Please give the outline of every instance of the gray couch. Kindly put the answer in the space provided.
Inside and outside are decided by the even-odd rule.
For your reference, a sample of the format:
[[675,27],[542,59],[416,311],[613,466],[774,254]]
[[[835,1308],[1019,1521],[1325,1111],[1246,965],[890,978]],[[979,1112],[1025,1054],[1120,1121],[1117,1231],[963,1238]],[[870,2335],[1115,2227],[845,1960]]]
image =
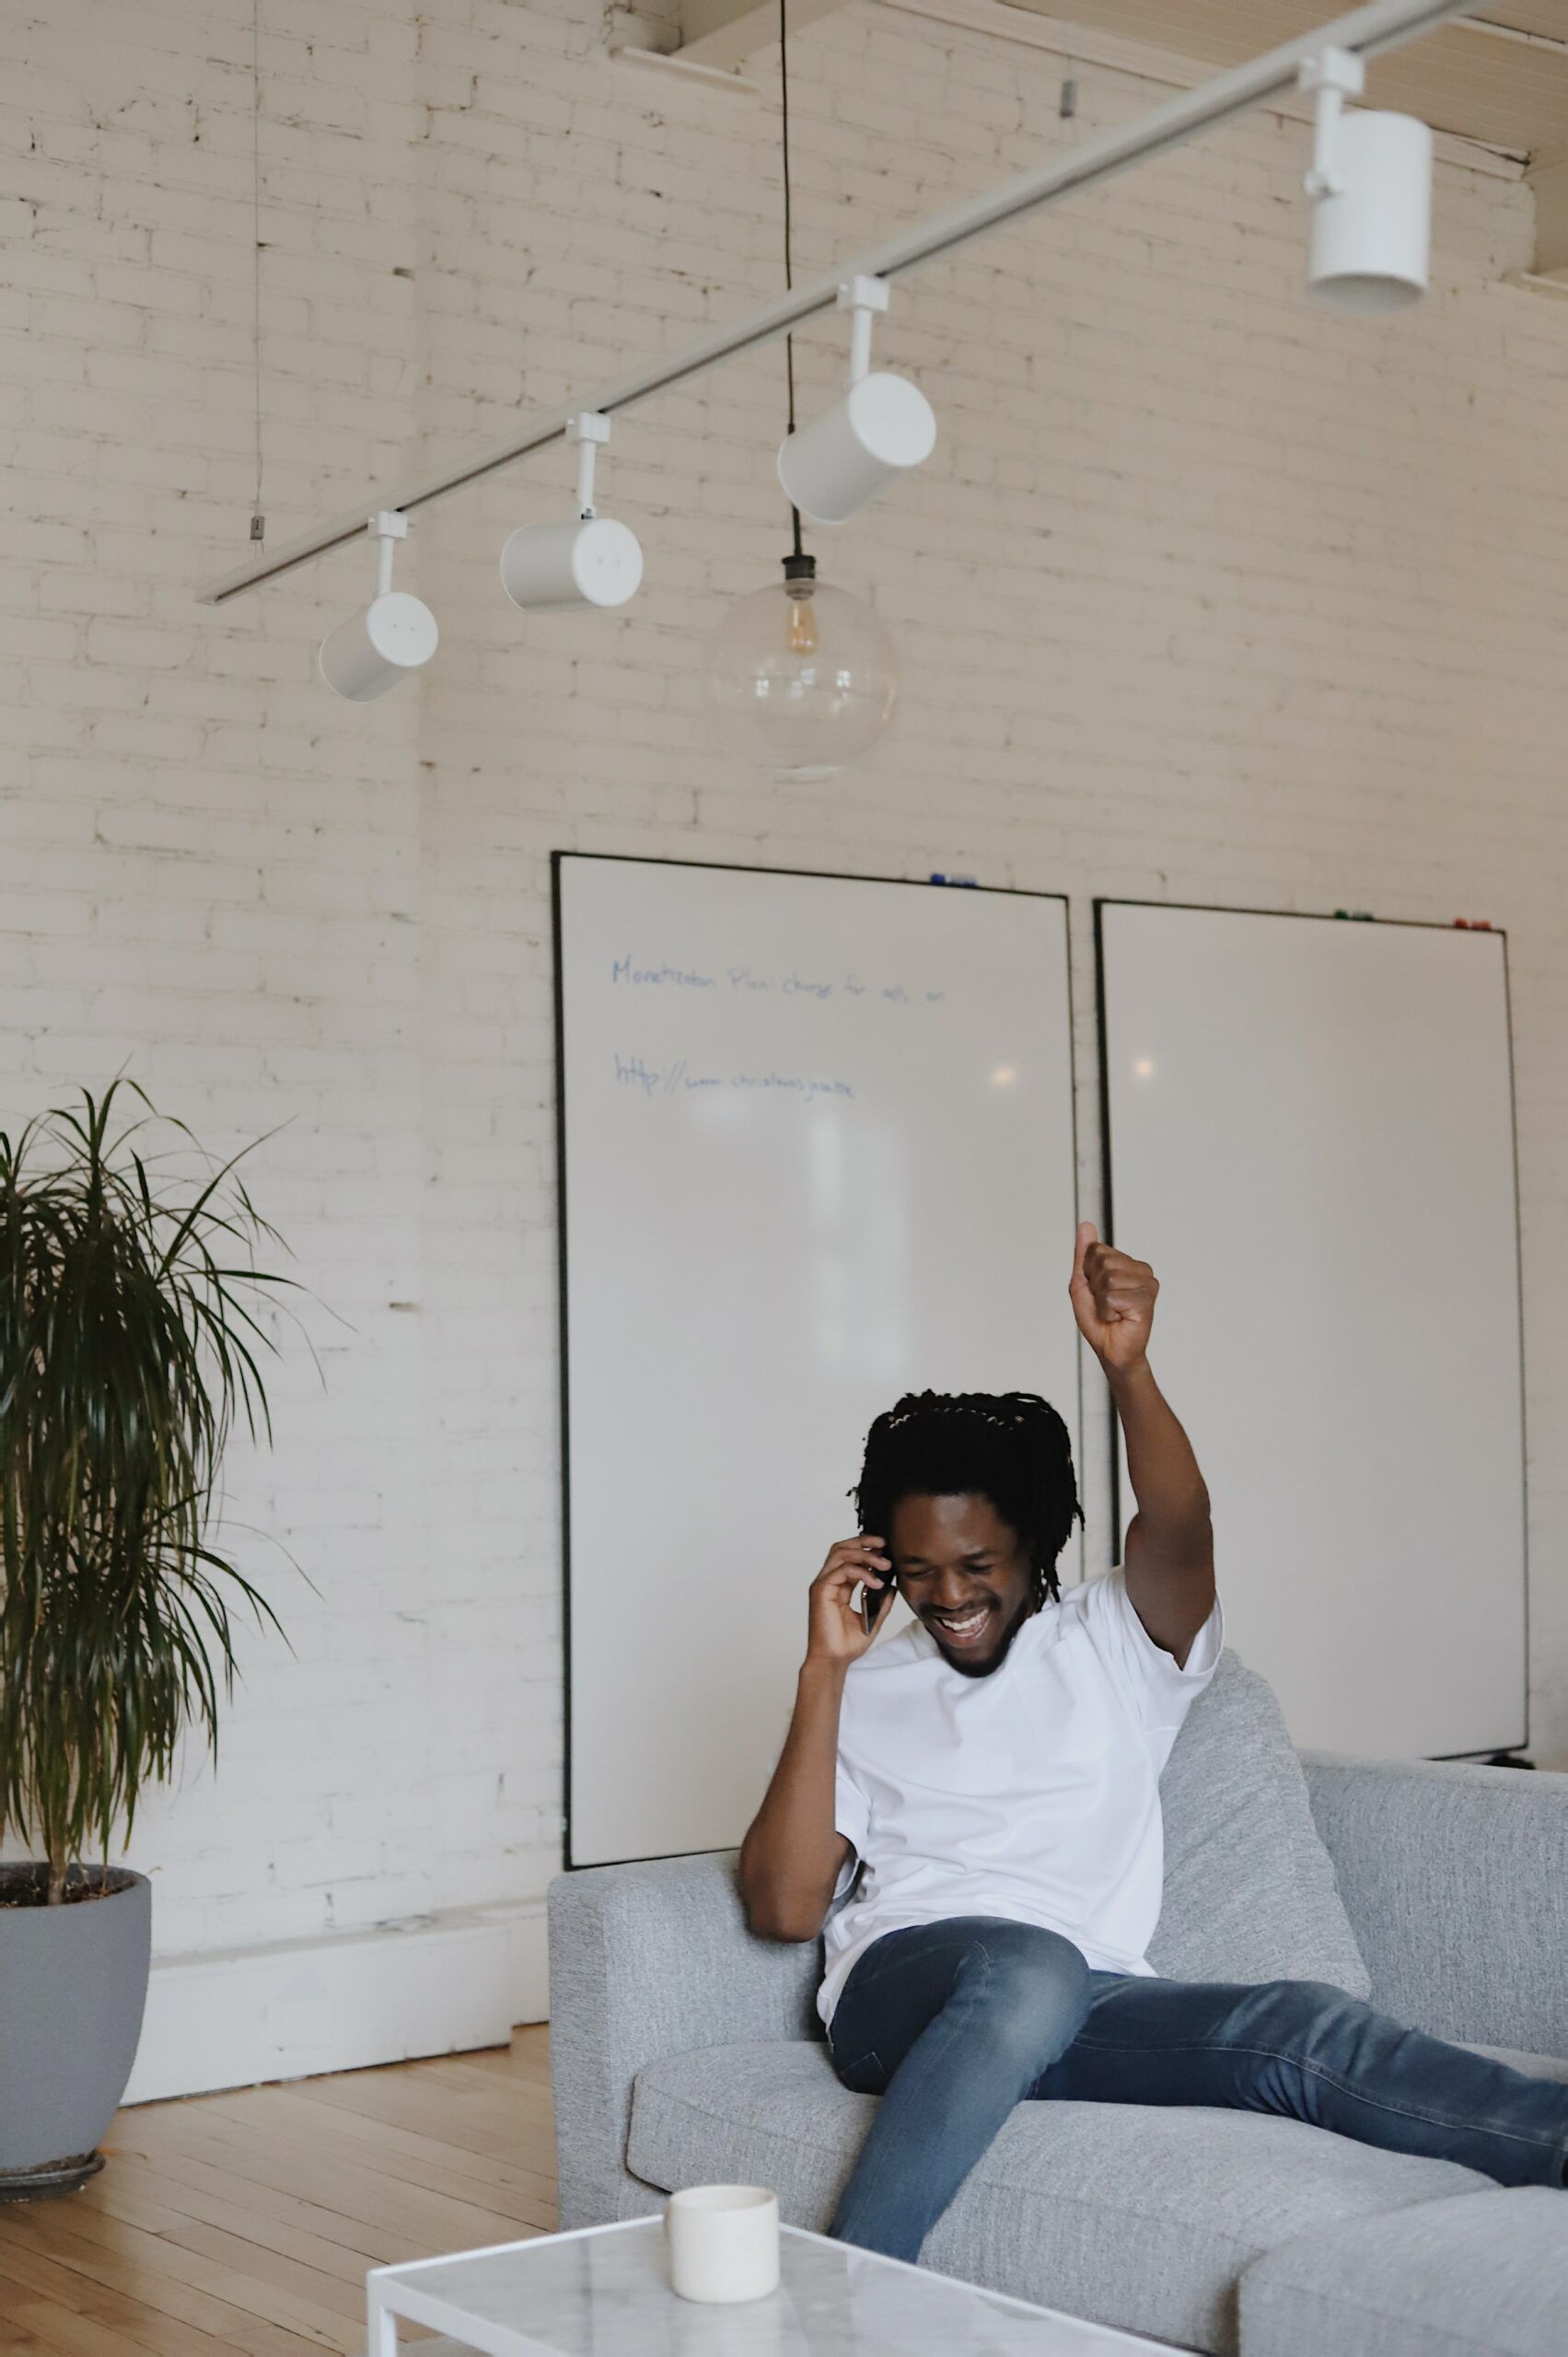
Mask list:
[[[1179,2346],[1230,2357],[1563,2357],[1568,2351],[1568,2191],[1507,2189],[1458,2164],[1384,2153],[1291,2119],[1256,2113],[1043,2102],[1020,2106],[925,2245],[932,2268]],[[1568,2082],[1568,1777],[1473,1766],[1374,1763],[1293,1753],[1269,1688],[1229,1654],[1182,1731],[1161,1784],[1167,1840],[1164,1909],[1150,1960],[1171,1978],[1255,1980],[1280,1976],[1333,1981],[1410,2023]],[[748,1934],[728,1855],[704,1855],[565,1874],[551,1888],[552,2040],[563,2227],[655,2212],[667,2191],[692,2182],[741,2180],[775,2188],[786,2220],[824,2229],[876,2103],[837,2084],[814,2011],[819,1945],[771,1945]]]

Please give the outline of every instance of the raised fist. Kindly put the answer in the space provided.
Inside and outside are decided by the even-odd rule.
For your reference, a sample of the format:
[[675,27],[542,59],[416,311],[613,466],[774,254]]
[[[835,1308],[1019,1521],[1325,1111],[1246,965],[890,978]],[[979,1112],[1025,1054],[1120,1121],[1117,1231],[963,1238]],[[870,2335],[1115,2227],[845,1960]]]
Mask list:
[[1109,1372],[1124,1372],[1145,1355],[1159,1284],[1151,1266],[1099,1241],[1093,1223],[1079,1224],[1069,1294],[1079,1329]]

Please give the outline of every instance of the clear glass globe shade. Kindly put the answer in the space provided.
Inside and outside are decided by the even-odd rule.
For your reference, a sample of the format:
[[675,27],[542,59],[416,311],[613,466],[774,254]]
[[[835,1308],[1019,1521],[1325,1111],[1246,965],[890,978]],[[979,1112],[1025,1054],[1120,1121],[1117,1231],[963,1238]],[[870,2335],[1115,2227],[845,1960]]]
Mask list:
[[890,635],[868,604],[829,584],[781,582],[735,600],[708,641],[708,699],[727,742],[748,758],[789,779],[824,779],[866,752],[879,738],[892,717],[899,684],[897,655]]

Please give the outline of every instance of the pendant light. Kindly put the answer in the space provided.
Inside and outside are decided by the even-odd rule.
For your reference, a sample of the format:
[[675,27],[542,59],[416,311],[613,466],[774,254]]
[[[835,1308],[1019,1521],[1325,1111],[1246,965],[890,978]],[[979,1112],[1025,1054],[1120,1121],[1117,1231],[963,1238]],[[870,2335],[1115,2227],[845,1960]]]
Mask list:
[[[782,561],[782,580],[734,601],[707,642],[709,706],[734,749],[782,777],[801,782],[826,779],[872,749],[891,721],[899,688],[898,656],[887,629],[869,604],[817,577],[816,558],[804,550],[799,508],[792,505],[793,546]],[[793,285],[786,0],[780,0],[781,75],[785,284]],[[793,336],[785,338],[788,431],[796,431]],[[788,478],[781,456],[781,481]]]
[[783,559],[783,581],[734,600],[709,642],[709,698],[730,742],[778,775],[803,782],[829,778],[877,743],[893,714],[899,686],[897,656],[889,633],[869,604],[816,577],[816,559],[794,550]]

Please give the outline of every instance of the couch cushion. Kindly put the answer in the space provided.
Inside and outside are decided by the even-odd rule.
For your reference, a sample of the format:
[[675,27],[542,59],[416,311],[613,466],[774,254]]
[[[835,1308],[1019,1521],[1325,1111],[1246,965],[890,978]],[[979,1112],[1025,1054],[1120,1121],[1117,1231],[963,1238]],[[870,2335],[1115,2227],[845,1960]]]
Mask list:
[[[927,2241],[923,2257],[935,2269],[1048,2305],[1226,2357],[1236,2350],[1236,2282],[1243,2268],[1276,2245],[1366,2214],[1492,2185],[1489,2178],[1452,2163],[1386,2154],[1296,2121],[1252,2112],[1063,2102],[1020,2104]],[[666,2191],[697,2182],[749,2181],[774,2188],[787,2221],[823,2231],[873,2118],[875,2099],[843,2090],[821,2045],[803,2041],[714,2047],[649,2064],[637,2075],[627,2164],[643,2181]]]
[[1256,1982],[1283,1978],[1327,1980],[1356,1996],[1368,1996],[1371,1981],[1337,1887],[1332,1863],[1314,1825],[1304,1775],[1271,1687],[1227,1649],[1183,1724],[1160,1782],[1166,1845],[1164,1902],[1148,1958],[1157,1973],[1175,1980]]
[[1421,2203],[1394,2213],[1363,2217],[1287,2244],[1255,2262],[1243,2277],[1240,2294],[1241,2331],[1247,2357],[1562,2357],[1568,2345],[1568,2194],[1545,2187],[1504,2189],[1493,2185],[1489,2190]]

